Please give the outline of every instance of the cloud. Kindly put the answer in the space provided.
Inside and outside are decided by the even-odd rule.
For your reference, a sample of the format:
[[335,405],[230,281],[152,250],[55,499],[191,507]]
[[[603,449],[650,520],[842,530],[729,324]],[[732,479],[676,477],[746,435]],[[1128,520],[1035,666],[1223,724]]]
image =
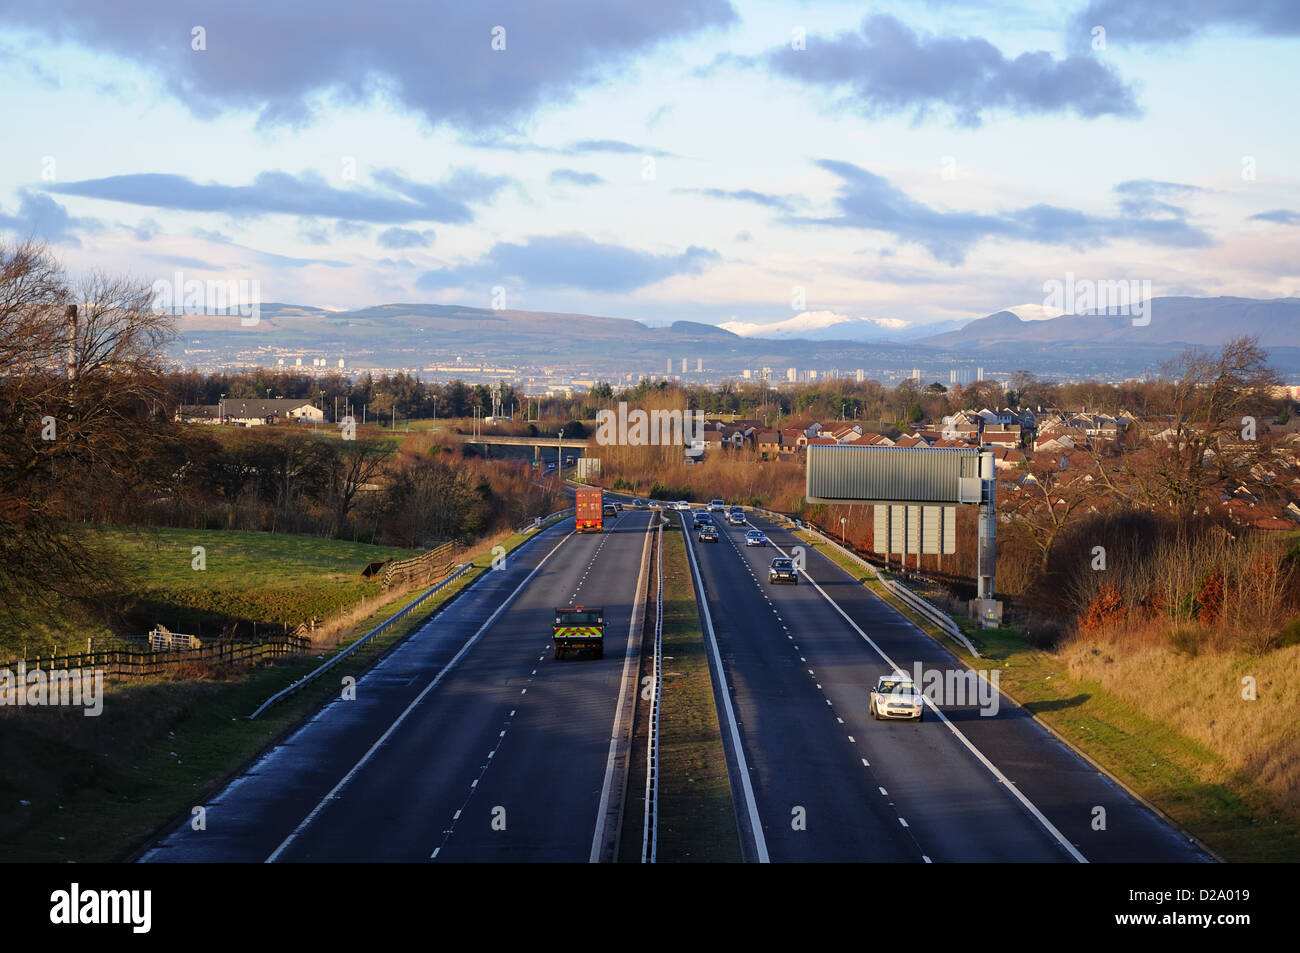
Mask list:
[[873,15],[864,19],[861,32],[845,32],[829,38],[809,36],[805,51],[783,46],[768,51],[758,59],[776,73],[815,86],[847,93],[838,104],[869,117],[911,111],[919,121],[937,107],[948,109],[959,126],[979,127],[986,111],[1005,110],[1017,114],[1073,113],[1086,118],[1105,116],[1133,117],[1139,114],[1133,92],[1105,62],[1090,55],[1075,55],[1060,59],[1045,51],[1027,52],[1010,59],[984,38],[919,34],[889,15]]
[[568,184],[587,187],[604,184],[606,180],[598,174],[579,171],[567,168],[557,168],[550,173],[547,180],[552,184]]
[[371,176],[382,188],[378,189],[355,185],[340,189],[329,184],[322,175],[311,170],[298,175],[271,170],[257,175],[251,185],[231,186],[214,183],[201,184],[180,175],[156,173],[135,173],[61,184],[46,184],[41,187],[50,192],[181,211],[216,212],[251,218],[272,212],[308,218],[333,218],[381,224],[400,224],[424,221],[467,223],[475,217],[468,203],[489,200],[509,179],[459,171],[437,186],[414,182],[395,170],[380,169]]
[[161,227],[157,221],[151,218],[143,218],[134,226],[125,224],[121,226],[131,232],[138,241],[145,242],[151,241],[161,233]]
[[1106,42],[1122,45],[1128,43],[1151,46],[1182,42],[1210,28],[1220,26],[1246,34],[1287,37],[1300,36],[1300,6],[1292,0],[1093,0],[1073,18],[1069,34],[1074,47],[1082,48],[1091,44],[1091,28],[1101,25],[1106,31]]
[[65,207],[46,195],[25,188],[20,194],[17,215],[8,215],[0,207],[0,230],[16,233],[22,238],[32,237],[52,243],[80,247],[81,242],[74,229],[93,234],[104,230],[103,222],[93,218],[80,218],[69,215]]
[[[1133,238],[1157,244],[1180,247],[1200,247],[1213,243],[1204,231],[1187,224],[1183,210],[1164,203],[1164,217],[1151,217],[1130,213],[1112,217],[1091,215],[1077,210],[1042,204],[990,214],[977,212],[936,210],[916,201],[882,177],[847,162],[822,159],[815,164],[841,178],[841,187],[834,202],[839,214],[830,218],[787,217],[787,223],[856,228],[890,233],[903,242],[922,245],[937,259],[954,266],[962,263],[969,248],[983,239],[998,238],[1083,248],[1100,246],[1119,238]],[[1133,189],[1120,193],[1133,201]]]
[[429,247],[435,241],[435,233],[432,229],[418,230],[396,227],[392,227],[382,232],[378,237],[378,244],[382,247],[390,249],[405,249],[415,247]]
[[479,283],[508,284],[516,281],[533,288],[572,288],[605,293],[627,293],[677,275],[696,274],[721,259],[716,251],[694,246],[677,255],[657,255],[621,246],[598,242],[580,235],[532,236],[521,243],[497,243],[478,261],[448,268],[426,271],[416,283],[426,289],[456,288]]
[[304,217],[299,219],[298,226],[298,235],[299,239],[310,244],[321,245],[328,244],[330,240],[329,230],[326,225],[313,218]]
[[342,238],[367,238],[373,229],[365,223],[354,222],[340,219],[334,223],[333,229],[336,236]]
[[695,194],[723,200],[746,201],[790,213],[799,202],[799,198],[761,192],[749,189],[729,190],[714,188],[678,188],[676,192],[684,194]]
[[309,258],[300,258],[264,251],[240,244],[219,232],[200,228],[191,229],[191,234],[205,241],[245,252],[252,256],[254,260],[264,265],[298,268],[314,265],[321,265],[332,268],[348,268],[353,266],[349,263],[331,259]]
[[1251,215],[1248,220],[1253,221],[1264,221],[1283,225],[1300,226],[1300,213],[1284,209],[1278,209]]
[[[195,114],[205,118],[226,110],[254,110],[262,124],[297,124],[311,119],[314,107],[327,99],[361,105],[382,96],[436,124],[476,129],[499,129],[529,117],[539,106],[570,100],[579,89],[597,83],[663,42],[738,22],[728,0],[658,0],[653,4],[620,4],[597,0],[504,0],[430,5],[422,0],[390,0],[378,6],[336,4],[326,9],[308,0],[227,0],[219,5],[201,0],[106,4],[98,0],[49,0],[38,6],[11,0],[0,0],[0,11],[7,26],[24,28],[58,42],[72,41],[161,73],[168,91]],[[203,25],[205,49],[193,50],[191,29]],[[493,49],[495,26],[504,25],[504,49]]]
[[1128,180],[1115,186],[1113,190],[1121,196],[1120,207],[1127,214],[1141,216],[1156,214],[1162,214],[1180,217],[1186,215],[1183,208],[1161,200],[1164,196],[1185,196],[1206,191],[1198,186],[1152,180]]
[[546,146],[519,139],[503,138],[493,135],[480,135],[466,140],[466,144],[478,148],[484,148],[515,152],[529,152],[562,156],[584,156],[594,154],[605,154],[651,156],[658,158],[677,158],[677,154],[657,148],[614,139],[588,139],[578,140],[562,146]]

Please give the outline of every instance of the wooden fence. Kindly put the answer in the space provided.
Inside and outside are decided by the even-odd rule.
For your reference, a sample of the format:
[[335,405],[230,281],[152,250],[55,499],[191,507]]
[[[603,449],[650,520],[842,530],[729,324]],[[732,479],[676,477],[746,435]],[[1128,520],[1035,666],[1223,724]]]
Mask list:
[[454,569],[454,543],[448,542],[418,556],[388,564],[384,571],[382,585],[385,592],[397,583],[414,583],[422,585],[429,585],[450,574]]
[[276,635],[248,641],[209,641],[197,648],[180,651],[155,651],[122,647],[95,649],[87,652],[23,660],[2,667],[15,673],[21,664],[29,672],[39,669],[44,671],[63,670],[102,671],[106,680],[147,678],[166,675],[182,666],[203,663],[215,665],[228,664],[250,664],[259,660],[281,658],[307,651],[310,647],[310,639],[289,635]]

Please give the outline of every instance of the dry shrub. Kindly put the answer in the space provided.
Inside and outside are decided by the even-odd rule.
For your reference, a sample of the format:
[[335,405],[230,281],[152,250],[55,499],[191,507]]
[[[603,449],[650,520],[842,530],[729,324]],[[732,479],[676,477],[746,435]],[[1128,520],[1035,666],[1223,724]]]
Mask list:
[[1100,593],[1090,606],[1079,624],[1082,632],[1091,636],[1122,627],[1128,618],[1128,608],[1120,591],[1114,586],[1104,585]]

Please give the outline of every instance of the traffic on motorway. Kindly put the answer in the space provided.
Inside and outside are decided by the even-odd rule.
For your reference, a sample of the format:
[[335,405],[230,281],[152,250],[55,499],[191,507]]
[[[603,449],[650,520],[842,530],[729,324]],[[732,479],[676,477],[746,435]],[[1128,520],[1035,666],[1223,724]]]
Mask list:
[[[661,505],[584,486],[574,489],[574,515],[538,532],[500,571],[491,572],[358,679],[353,700],[336,699],[232,781],[210,806],[207,831],[180,824],[141,853],[144,861],[248,860],[581,861],[613,859],[624,810],[646,620],[659,612],[649,575],[661,526],[680,526],[705,643],[743,858],[755,861],[1047,861],[1207,859],[1192,843],[1046,732],[1014,704],[980,689],[957,701],[926,694],[927,675],[965,669],[954,656],[787,526],[717,498],[698,508],[684,501]],[[1093,806],[1104,805],[1124,838],[1089,836]]]

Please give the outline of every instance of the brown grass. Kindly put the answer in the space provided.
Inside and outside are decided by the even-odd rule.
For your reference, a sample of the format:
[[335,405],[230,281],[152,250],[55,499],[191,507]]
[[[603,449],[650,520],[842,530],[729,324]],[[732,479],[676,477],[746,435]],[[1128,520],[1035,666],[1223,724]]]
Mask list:
[[[1223,762],[1201,766],[1202,781],[1224,783],[1234,772],[1256,781],[1275,798],[1289,816],[1300,819],[1300,678],[1300,646],[1291,646],[1259,656],[1238,650],[1205,651],[1192,656],[1171,644],[1171,625],[1150,623],[1094,638],[1078,637],[1064,645],[1059,654],[1076,680],[1093,680],[1137,710],[1214,752]],[[1249,679],[1253,679],[1255,700],[1244,697]],[[1182,630],[1194,636],[1207,634],[1183,625]]]

